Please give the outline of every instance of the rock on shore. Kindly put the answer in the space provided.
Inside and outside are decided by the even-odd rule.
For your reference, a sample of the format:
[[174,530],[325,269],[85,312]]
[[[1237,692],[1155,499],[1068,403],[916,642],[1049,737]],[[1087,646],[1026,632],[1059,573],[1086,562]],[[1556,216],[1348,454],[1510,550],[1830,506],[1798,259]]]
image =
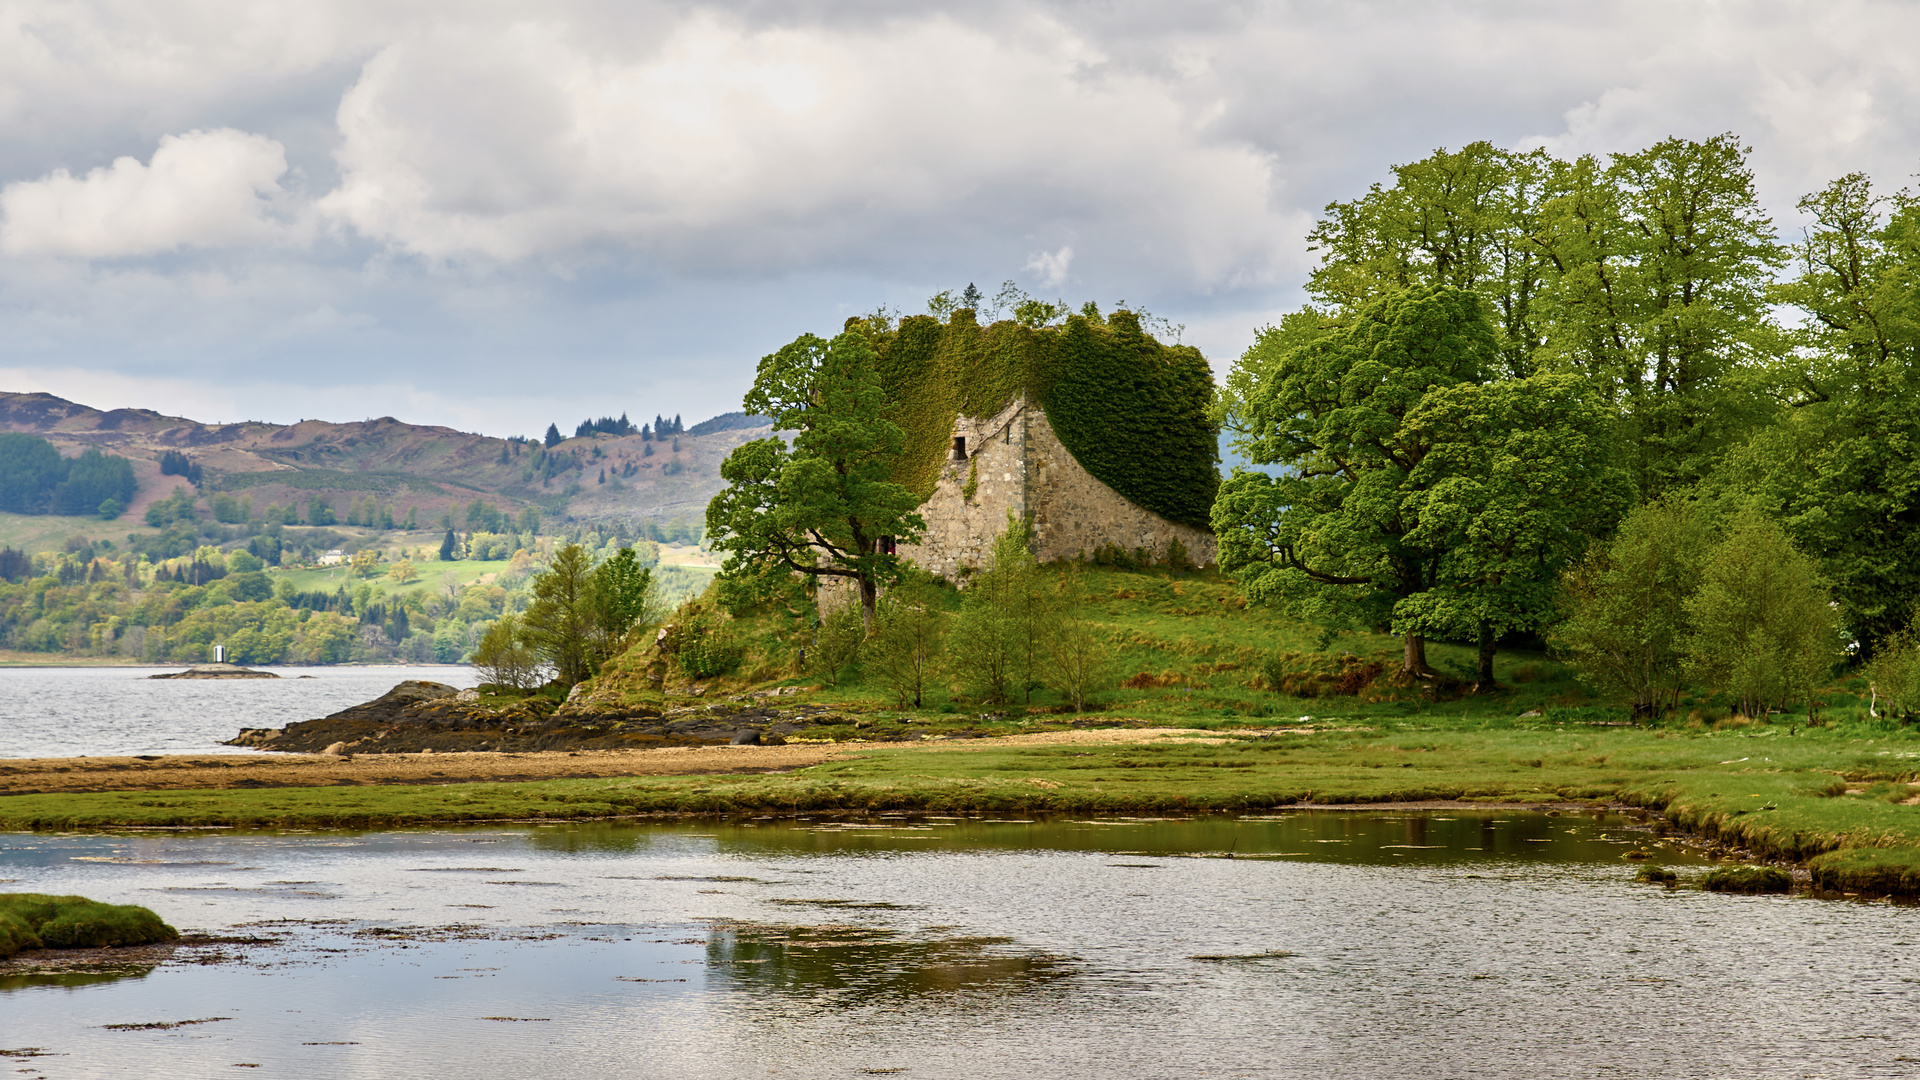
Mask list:
[[341,743],[336,753],[361,754],[480,751],[532,752],[554,750],[615,749],[754,744],[779,745],[789,736],[819,726],[853,722],[851,717],[817,705],[772,706],[766,697],[661,707],[609,704],[578,693],[562,705],[546,697],[524,698],[497,707],[482,703],[479,693],[434,682],[407,680],[376,699],[318,719],[291,724],[281,729],[245,729],[225,745],[301,753],[323,753]]
[[272,679],[281,677],[275,673],[256,670],[226,663],[197,664],[182,672],[162,673],[149,676],[150,679],[250,679],[261,678]]

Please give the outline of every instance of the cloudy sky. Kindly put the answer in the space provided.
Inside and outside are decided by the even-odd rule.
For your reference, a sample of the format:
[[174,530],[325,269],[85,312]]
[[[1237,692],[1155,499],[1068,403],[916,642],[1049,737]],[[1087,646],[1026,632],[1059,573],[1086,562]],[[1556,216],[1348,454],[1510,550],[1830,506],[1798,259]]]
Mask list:
[[1223,372],[1261,324],[1302,301],[1307,229],[1325,202],[1356,196],[1395,164],[1478,139],[1568,153],[1637,150],[1661,138],[1735,132],[1750,143],[1763,197],[1789,236],[1797,198],[1843,172],[1865,170],[1889,189],[1909,184],[1920,162],[1920,6],[1907,2],[1384,2],[1016,2],[934,6],[899,0],[698,3],[334,0],[0,0],[0,390],[44,390],[103,407],[140,405],[208,420],[396,417],[508,435],[606,413],[709,415],[736,407],[758,358],[803,331],[830,332],[847,316],[884,305],[913,312],[936,290],[1011,280],[1042,296],[1132,303],[1174,320]]

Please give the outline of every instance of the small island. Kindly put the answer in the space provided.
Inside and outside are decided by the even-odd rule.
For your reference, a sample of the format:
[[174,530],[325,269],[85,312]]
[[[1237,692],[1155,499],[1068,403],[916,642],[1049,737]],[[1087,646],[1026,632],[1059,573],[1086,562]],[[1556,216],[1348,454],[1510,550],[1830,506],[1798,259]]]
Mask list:
[[148,676],[152,679],[272,679],[281,677],[274,673],[257,670],[222,662],[194,665],[185,671],[162,673]]

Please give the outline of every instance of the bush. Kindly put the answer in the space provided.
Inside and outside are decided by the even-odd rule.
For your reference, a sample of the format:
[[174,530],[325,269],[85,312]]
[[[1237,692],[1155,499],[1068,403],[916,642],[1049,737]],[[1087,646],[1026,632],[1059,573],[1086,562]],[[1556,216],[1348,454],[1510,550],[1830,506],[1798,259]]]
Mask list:
[[1318,653],[1281,652],[1270,655],[1262,666],[1265,685],[1271,690],[1294,697],[1312,698],[1324,695],[1354,696],[1373,684],[1387,669],[1384,663],[1349,654],[1333,657]]
[[1784,893],[1790,890],[1792,883],[1791,875],[1787,871],[1774,867],[1759,867],[1743,866],[1714,869],[1705,878],[1701,886],[1707,891],[1746,894]]
[[858,602],[844,604],[826,614],[819,625],[808,665],[832,686],[838,687],[842,672],[857,659],[863,645],[865,634],[862,611]]
[[146,907],[100,903],[83,897],[24,893],[0,895],[0,958],[25,949],[40,947],[59,949],[117,947],[139,945],[176,940],[180,934]]
[[737,668],[743,653],[742,645],[730,635],[703,626],[694,628],[697,632],[686,634],[678,644],[675,656],[682,673],[691,679],[707,679],[730,673]]

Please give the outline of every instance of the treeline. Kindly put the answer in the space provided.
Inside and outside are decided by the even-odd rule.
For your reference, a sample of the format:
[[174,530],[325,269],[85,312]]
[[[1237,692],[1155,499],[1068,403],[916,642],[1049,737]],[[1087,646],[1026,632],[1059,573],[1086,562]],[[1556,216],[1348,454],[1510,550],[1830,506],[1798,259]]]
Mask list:
[[47,439],[27,434],[0,432],[0,511],[30,515],[97,516],[109,520],[118,518],[133,499],[138,487],[129,460],[89,447],[75,459],[64,458]]
[[[175,557],[154,560],[134,551],[119,552],[111,542],[74,540],[66,551],[32,555],[0,548],[0,646],[25,651],[133,658],[156,662],[200,662],[211,658],[214,643],[226,644],[230,658],[240,663],[458,662],[467,656],[496,621],[525,611],[538,600],[529,587],[546,569],[542,555],[520,547],[487,582],[464,581],[449,571],[424,581],[410,560],[383,561],[374,549],[359,550],[338,583],[325,590],[297,588],[251,548],[280,540],[263,534],[230,551],[206,544]],[[589,529],[568,530],[569,547],[591,566],[613,562],[652,574],[657,555],[651,545],[638,545]],[[676,595],[689,586],[673,574]]]
[[[1803,553],[1808,575],[1789,605],[1834,602],[1831,641],[1785,629],[1821,625],[1809,615],[1768,614],[1767,632],[1800,643],[1788,649],[1711,636],[1705,613],[1675,623],[1668,669],[1729,691],[1748,709],[1782,704],[1802,679],[1780,670],[1764,692],[1735,688],[1725,665],[1780,666],[1791,650],[1829,664],[1845,651],[1863,659],[1911,633],[1920,592],[1920,453],[1920,200],[1910,193],[1879,194],[1862,174],[1843,177],[1798,203],[1812,221],[1798,241],[1783,244],[1757,200],[1745,149],[1733,136],[1665,141],[1638,153],[1568,159],[1477,144],[1395,169],[1393,181],[1331,206],[1309,237],[1323,259],[1308,281],[1313,303],[1263,331],[1226,380],[1217,411],[1244,453],[1276,474],[1240,472],[1224,485],[1213,515],[1224,567],[1240,575],[1250,596],[1277,601],[1321,622],[1390,629],[1406,637],[1405,673],[1428,676],[1419,644],[1428,636],[1481,642],[1485,680],[1496,641],[1513,635],[1581,638],[1592,662],[1594,611],[1620,600],[1615,578],[1582,560],[1631,560],[1621,521],[1638,506],[1683,506],[1703,532],[1702,553],[1733,543],[1757,551],[1777,531],[1774,562]],[[1646,708],[1672,688],[1645,682],[1629,695]],[[1706,612],[1701,578],[1673,610]],[[1749,607],[1762,604],[1737,574],[1728,583]],[[1674,563],[1676,582],[1706,566]]]
[[[576,426],[574,438],[586,438],[598,434],[621,436],[639,434],[646,440],[669,438],[687,432],[678,414],[669,419],[657,415],[651,424],[643,424],[637,429],[624,413],[617,419],[606,417],[584,420]],[[550,424],[541,441],[547,449],[552,449],[565,440],[556,424]]]

